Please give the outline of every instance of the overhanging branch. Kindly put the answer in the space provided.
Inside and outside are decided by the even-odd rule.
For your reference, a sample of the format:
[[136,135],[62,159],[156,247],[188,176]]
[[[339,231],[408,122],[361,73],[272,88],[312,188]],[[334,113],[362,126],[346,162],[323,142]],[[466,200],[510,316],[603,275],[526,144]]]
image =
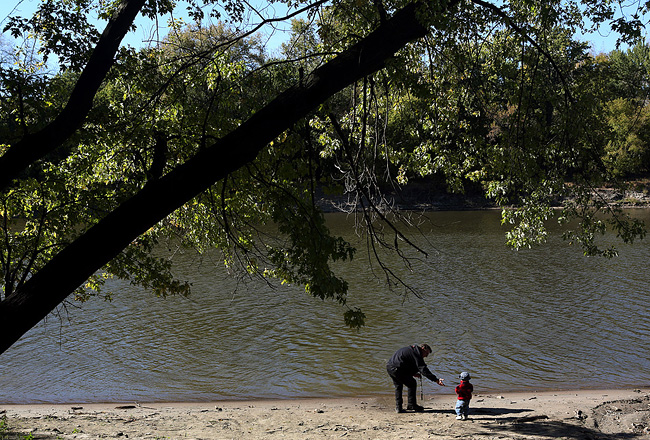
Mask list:
[[[66,297],[98,270],[113,259],[135,239],[175,210],[229,174],[254,160],[259,152],[270,142],[330,97],[352,83],[382,68],[385,62],[408,43],[426,35],[428,27],[420,21],[420,12],[426,8],[427,2],[415,2],[404,7],[365,38],[307,76],[304,82],[285,91],[236,129],[171,172],[145,186],[141,191],[121,205],[59,253],[18,290],[0,304],[0,353],[4,352],[26,332],[64,301]],[[447,7],[457,2],[452,0]]]
[[0,157],[0,192],[6,188],[32,164],[58,148],[81,126],[91,109],[93,100],[100,86],[114,62],[115,55],[123,39],[146,0],[123,0],[116,14],[107,25],[77,82],[66,105],[57,118],[38,132],[27,135],[17,143],[11,146],[5,154]]

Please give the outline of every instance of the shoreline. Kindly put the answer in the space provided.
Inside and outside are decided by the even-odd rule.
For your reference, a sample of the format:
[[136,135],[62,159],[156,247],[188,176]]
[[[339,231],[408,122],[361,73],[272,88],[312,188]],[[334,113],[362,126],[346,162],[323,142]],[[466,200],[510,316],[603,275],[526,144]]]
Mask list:
[[[486,197],[482,191],[471,190],[467,193],[452,193],[442,190],[438,190],[438,185],[426,183],[426,181],[411,181],[398,193],[394,191],[382,194],[389,205],[400,211],[429,212],[444,211],[468,211],[499,210],[503,208]],[[627,181],[628,188],[622,189],[610,185],[596,188],[592,190],[592,197],[605,200],[613,207],[624,209],[650,208],[650,180],[645,179]],[[351,204],[346,195],[326,195],[321,191],[317,191],[317,205],[326,213],[359,211],[359,207]],[[562,203],[569,199],[557,198],[553,204],[553,209],[561,209]]]
[[[118,399],[114,400],[92,401],[75,400],[67,401],[0,402],[0,410],[8,408],[34,407],[85,406],[140,405],[208,405],[222,403],[231,403],[236,404],[262,402],[293,402],[322,400],[327,401],[343,401],[351,399],[383,399],[394,396],[388,386],[385,392],[377,393],[346,395],[312,395],[293,397],[276,396],[272,397],[261,397],[251,396],[238,398],[228,397],[209,399],[167,400],[124,400]],[[598,387],[592,386],[580,388],[563,388],[513,387],[508,390],[494,389],[481,386],[474,392],[484,395],[498,395],[547,394],[552,393],[556,394],[611,393],[615,394],[632,390],[647,390],[650,394],[650,384],[627,384],[620,387],[614,388],[610,386]],[[455,395],[454,388],[458,383],[451,383],[439,388],[426,388],[423,392],[426,399],[439,399]],[[418,383],[418,401],[420,398],[420,387]],[[406,389],[403,396],[406,400]]]
[[493,392],[475,392],[470,405],[470,420],[457,421],[453,410],[456,396],[451,394],[425,394],[424,401],[417,400],[426,408],[424,413],[395,414],[393,395],[318,398],[234,400],[202,402],[106,403],[70,404],[0,404],[0,414],[5,418],[7,429],[0,433],[0,438],[11,440],[31,435],[33,439],[86,439],[109,438],[152,439],[211,439],[280,438],[293,440],[349,438],[356,439],[371,439],[435,438],[443,440],[463,438],[538,440],[551,438],[620,439],[647,438],[650,434],[650,388],[623,389]]
[[[0,403],[0,414],[2,411],[41,410],[50,409],[56,411],[82,407],[86,409],[110,409],[120,407],[153,407],[157,408],[166,407],[204,407],[218,405],[229,406],[261,406],[292,405],[330,403],[344,403],[374,400],[380,402],[393,400],[393,393],[383,393],[366,395],[360,394],[353,396],[315,396],[288,398],[256,398],[173,401],[136,401],[122,400],[98,402],[68,402],[60,403],[44,402],[22,403]],[[647,393],[650,397],[650,385],[639,387],[566,389],[518,390],[509,391],[481,390],[473,393],[473,399],[489,396],[502,396],[506,398],[520,399],[529,396],[554,397],[573,396],[581,398],[594,398],[594,396],[604,396],[619,399],[632,393],[642,394]],[[423,392],[425,401],[437,402],[445,400],[455,400],[456,396],[453,391],[454,385],[446,385],[452,393],[431,393]],[[418,402],[420,402],[420,394],[418,386]],[[406,388],[403,395],[406,402]]]

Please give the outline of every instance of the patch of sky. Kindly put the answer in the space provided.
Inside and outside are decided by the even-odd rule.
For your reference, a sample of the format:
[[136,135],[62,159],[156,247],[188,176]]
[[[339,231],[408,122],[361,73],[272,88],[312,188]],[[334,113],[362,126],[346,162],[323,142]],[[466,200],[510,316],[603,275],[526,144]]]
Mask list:
[[[256,0],[246,3],[250,6],[247,11],[242,24],[238,24],[243,32],[259,27],[259,34],[265,42],[269,53],[280,49],[282,43],[288,40],[290,28],[290,20],[282,20],[276,21],[272,19],[286,16],[296,11],[288,9],[285,3]],[[155,45],[165,37],[170,30],[170,20],[181,20],[189,24],[191,20],[187,12],[187,2],[179,1],[173,13],[159,19],[155,22],[147,18],[139,16],[136,22],[137,29],[125,37],[123,44],[138,48]],[[593,53],[607,53],[617,48],[618,35],[605,23],[592,32],[575,34],[575,38],[581,41],[589,42]],[[10,16],[30,16],[36,9],[41,0],[1,0],[0,5],[0,27],[4,28]],[[637,1],[619,1],[615,18],[624,17],[629,17],[638,11],[642,4]],[[202,25],[208,25],[216,19],[206,12]],[[641,22],[645,25],[650,21],[650,14],[640,15]],[[103,29],[104,23],[99,20],[94,20],[99,30]],[[648,40],[647,30],[644,30],[644,41]],[[11,41],[10,35],[3,33],[4,38]],[[620,49],[626,49],[629,45],[621,44]],[[227,18],[227,14],[223,13],[221,18]],[[494,3],[500,5],[501,0]]]
[[[244,32],[259,28],[258,33],[266,44],[269,51],[273,51],[279,49],[282,43],[288,40],[290,29],[290,20],[273,20],[292,14],[296,10],[291,10],[283,3],[267,2],[260,0],[256,0],[250,3],[239,29]],[[170,24],[172,20],[190,24],[192,20],[187,12],[188,6],[187,2],[179,1],[172,13],[159,18],[155,21],[139,15],[135,23],[137,29],[126,36],[122,44],[137,48],[154,46],[166,36],[172,28]],[[40,0],[1,0],[0,5],[0,29],[6,26],[10,17],[15,16],[30,17],[38,7]],[[206,9],[202,25],[208,25],[217,20]],[[106,23],[98,18],[90,20],[101,32]],[[3,32],[3,37],[9,41],[14,41],[8,33]],[[221,9],[221,19],[228,19],[228,14]]]

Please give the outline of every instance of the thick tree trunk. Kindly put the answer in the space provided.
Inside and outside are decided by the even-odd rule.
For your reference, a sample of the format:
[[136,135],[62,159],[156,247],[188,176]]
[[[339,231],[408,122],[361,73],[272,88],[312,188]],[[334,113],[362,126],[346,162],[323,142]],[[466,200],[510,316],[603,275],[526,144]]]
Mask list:
[[428,28],[419,21],[418,13],[423,3],[413,3],[398,11],[375,31],[325,65],[313,72],[301,86],[295,86],[284,92],[231,133],[170,173],[149,184],[58,254],[19,290],[0,304],[0,353],[4,352],[26,332],[40,321],[91,275],[112,259],[141,234],[214,183],[253,160],[269,142],[330,97],[355,81],[383,67],[385,61],[406,44],[426,34]]
[[18,177],[29,166],[61,146],[73,133],[79,129],[90,111],[94,97],[112,65],[122,40],[127,33],[146,0],[124,0],[120,6],[118,11],[106,27],[89,60],[74,88],[66,105],[56,119],[39,131],[26,136],[20,141],[12,146],[0,159],[0,191],[10,185],[12,180]]

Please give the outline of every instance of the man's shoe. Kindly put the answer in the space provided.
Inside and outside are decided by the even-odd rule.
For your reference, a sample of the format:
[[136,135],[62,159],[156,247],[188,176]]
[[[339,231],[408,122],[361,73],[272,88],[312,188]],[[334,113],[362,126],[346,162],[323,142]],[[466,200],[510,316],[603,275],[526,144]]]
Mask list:
[[397,406],[399,407],[396,407],[396,413],[405,413],[405,411],[401,406]]
[[463,416],[459,415],[457,417],[456,415],[456,420],[462,420],[463,418]]
[[411,405],[407,406],[407,410],[413,411],[416,412],[424,412],[424,407],[416,404],[417,405]]

